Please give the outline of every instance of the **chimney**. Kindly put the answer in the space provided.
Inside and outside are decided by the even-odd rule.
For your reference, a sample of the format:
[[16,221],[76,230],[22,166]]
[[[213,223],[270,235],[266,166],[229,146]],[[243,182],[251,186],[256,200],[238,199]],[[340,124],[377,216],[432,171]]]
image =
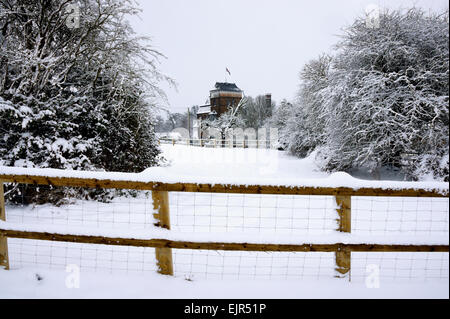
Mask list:
[[271,93],[268,93],[265,95],[266,107],[269,109],[271,106],[272,101],[271,97]]

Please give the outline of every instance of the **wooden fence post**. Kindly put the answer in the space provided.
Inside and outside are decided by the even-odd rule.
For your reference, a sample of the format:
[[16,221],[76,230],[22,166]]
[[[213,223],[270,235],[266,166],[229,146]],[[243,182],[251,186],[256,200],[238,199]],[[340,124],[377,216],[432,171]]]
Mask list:
[[[335,197],[338,208],[337,211],[339,216],[338,223],[339,223],[337,231],[342,232],[351,233],[351,196],[337,196]],[[344,278],[348,276],[350,281],[351,257],[351,251],[347,249],[341,249],[336,252],[336,265],[337,277]]]
[[[9,261],[8,252],[7,237],[0,235],[0,268],[4,268],[5,270],[9,270]],[[6,221],[5,202],[3,185],[4,185],[2,180],[0,180],[0,220],[5,221]]]
[[[155,211],[154,216],[158,221],[157,226],[165,228],[170,230],[170,220],[169,203],[169,199],[168,192],[162,191],[152,191],[153,206]],[[158,269],[158,273],[165,275],[173,275],[173,271],[172,248],[155,248],[155,253],[157,261]]]

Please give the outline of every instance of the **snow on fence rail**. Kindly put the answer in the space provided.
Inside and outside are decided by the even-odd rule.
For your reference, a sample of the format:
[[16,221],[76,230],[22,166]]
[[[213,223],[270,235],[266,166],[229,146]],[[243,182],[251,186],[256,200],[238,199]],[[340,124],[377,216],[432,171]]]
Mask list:
[[[349,277],[352,266],[352,254],[384,252],[393,253],[403,252],[416,253],[446,253],[442,259],[438,260],[440,276],[448,276],[448,236],[448,184],[403,183],[406,187],[401,187],[402,183],[395,183],[392,189],[381,183],[367,183],[354,188],[348,185],[328,187],[306,182],[301,185],[272,185],[268,184],[250,185],[184,182],[177,183],[172,181],[154,180],[149,176],[138,174],[94,173],[31,169],[3,168],[0,172],[0,182],[37,185],[49,185],[57,187],[75,187],[105,189],[126,189],[151,191],[153,215],[159,228],[143,229],[124,229],[114,230],[97,227],[71,226],[68,217],[66,226],[50,224],[44,217],[44,224],[26,223],[22,220],[14,221],[6,221],[3,187],[0,188],[0,266],[9,267],[7,238],[18,238],[32,240],[135,247],[154,247],[158,270],[161,274],[174,275],[172,249],[180,250],[269,252],[334,253],[336,277]],[[334,209],[337,219],[337,226],[335,232],[317,236],[304,235],[300,230],[292,228],[290,237],[282,233],[275,236],[246,233],[245,221],[241,224],[243,233],[239,234],[203,233],[185,233],[172,230],[169,193],[174,193],[178,200],[185,194],[194,194],[194,209],[197,194],[225,194],[229,196],[239,194],[251,196],[287,196],[294,201],[294,196],[299,196],[302,201],[317,197],[329,196],[335,203]],[[414,231],[406,236],[389,235],[390,237],[373,235],[370,224],[377,222],[373,217],[356,219],[352,215],[352,203],[358,205],[377,205],[373,198],[390,198],[426,198],[446,201],[439,203],[440,228],[434,229],[430,221],[428,232],[434,236],[424,236],[419,229],[406,229]],[[421,221],[417,216],[425,205],[416,201],[413,213],[416,217],[415,225],[420,225]],[[220,206],[210,205],[210,223],[215,210],[219,210]],[[308,231],[312,218],[309,213],[305,218],[308,226],[304,229]],[[274,213],[281,213],[283,205],[274,205]],[[358,226],[357,231],[352,234],[356,227],[352,227],[352,222]],[[194,210],[192,219],[195,225],[196,214]],[[432,215],[437,212],[425,211],[425,214]],[[295,217],[292,212],[291,227]],[[370,216],[375,212],[371,207]],[[326,214],[321,218],[331,218]],[[363,228],[364,232],[358,232],[359,228]],[[400,219],[400,223],[409,221]],[[182,210],[187,208],[181,204]],[[359,258],[353,258],[357,263]]]

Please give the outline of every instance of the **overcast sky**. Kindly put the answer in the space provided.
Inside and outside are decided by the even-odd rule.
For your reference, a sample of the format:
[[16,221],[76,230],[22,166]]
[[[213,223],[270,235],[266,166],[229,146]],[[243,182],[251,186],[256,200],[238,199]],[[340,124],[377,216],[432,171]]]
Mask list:
[[[214,83],[226,81],[236,83],[247,95],[254,96],[271,92],[274,100],[278,102],[284,98],[292,99],[299,85],[298,74],[304,64],[324,52],[331,52],[333,46],[337,41],[342,28],[352,23],[355,17],[362,15],[367,7],[372,4],[390,8],[406,8],[414,6],[422,7],[428,10],[439,11],[448,8],[447,0],[278,0],[138,0],[143,10],[139,19],[133,19],[131,23],[138,34],[152,37],[153,46],[159,49],[168,59],[162,61],[160,69],[178,83],[178,91],[163,86],[168,96],[171,112],[185,112],[189,106],[205,104]],[[226,72],[226,67],[231,71],[231,78]]]

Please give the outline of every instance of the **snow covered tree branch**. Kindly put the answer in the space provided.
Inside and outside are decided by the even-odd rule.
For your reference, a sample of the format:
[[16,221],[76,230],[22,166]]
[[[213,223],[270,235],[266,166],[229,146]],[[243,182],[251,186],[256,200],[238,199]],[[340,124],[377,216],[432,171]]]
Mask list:
[[[158,68],[159,60],[165,57],[149,44],[149,39],[136,36],[125,18],[140,13],[134,1],[102,0],[59,1],[55,0],[0,0],[0,165],[119,171],[136,172],[157,164],[159,151],[153,131],[153,111],[157,104],[164,101],[165,95],[158,85],[163,81],[174,83],[171,79],[161,73]],[[70,5],[79,5],[79,27],[69,27]]]
[[448,11],[441,14],[426,14],[422,10],[416,8],[406,11],[386,11],[380,13],[380,28],[368,28],[365,17],[359,18],[345,30],[332,58],[324,55],[306,65],[301,73],[301,87],[290,117],[280,128],[284,143],[291,152],[300,156],[306,156],[317,148],[324,169],[332,171],[362,169],[374,172],[381,168],[388,168],[402,172],[412,179],[430,178],[448,181],[449,137],[449,30]]

